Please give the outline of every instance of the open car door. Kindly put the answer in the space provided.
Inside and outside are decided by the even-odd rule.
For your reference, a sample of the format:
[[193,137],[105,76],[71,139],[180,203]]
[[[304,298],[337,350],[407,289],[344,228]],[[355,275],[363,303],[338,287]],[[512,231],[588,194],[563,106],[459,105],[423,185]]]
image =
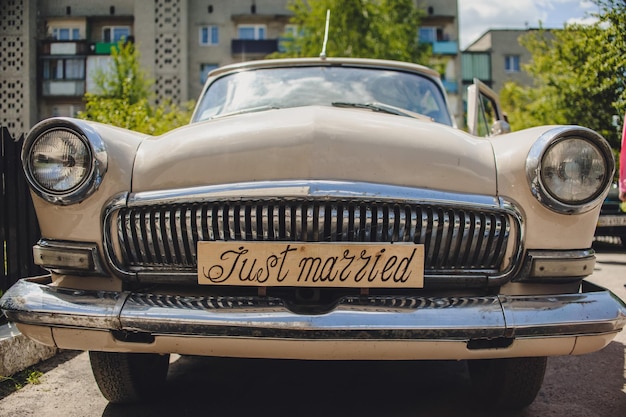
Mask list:
[[501,109],[497,94],[485,84],[479,80],[475,78],[473,85],[468,87],[468,116],[467,120],[469,132],[474,135],[484,137],[493,136],[505,133],[509,133],[511,129]]

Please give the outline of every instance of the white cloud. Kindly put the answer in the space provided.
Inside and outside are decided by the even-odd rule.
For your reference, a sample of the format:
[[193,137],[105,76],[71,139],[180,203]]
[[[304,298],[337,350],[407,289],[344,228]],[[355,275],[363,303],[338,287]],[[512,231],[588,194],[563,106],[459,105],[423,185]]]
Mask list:
[[588,25],[596,23],[598,19],[594,17],[584,17],[582,18],[571,18],[566,20],[565,23],[569,25],[570,24],[575,24]]
[[460,47],[464,49],[484,33],[491,29],[523,29],[527,27],[533,27],[560,28],[566,23],[590,23],[588,13],[597,10],[597,6],[589,0],[518,0],[511,2],[500,0],[459,0]]

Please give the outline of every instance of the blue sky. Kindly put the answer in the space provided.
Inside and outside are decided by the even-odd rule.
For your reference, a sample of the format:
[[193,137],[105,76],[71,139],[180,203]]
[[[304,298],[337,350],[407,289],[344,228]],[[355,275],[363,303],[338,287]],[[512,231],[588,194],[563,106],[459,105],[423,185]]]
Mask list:
[[502,0],[459,0],[460,49],[464,49],[489,29],[522,29],[526,27],[538,27],[540,22],[546,28],[562,28],[565,23],[584,22],[589,20],[589,12],[597,12],[597,6],[589,0],[516,0],[512,1]]

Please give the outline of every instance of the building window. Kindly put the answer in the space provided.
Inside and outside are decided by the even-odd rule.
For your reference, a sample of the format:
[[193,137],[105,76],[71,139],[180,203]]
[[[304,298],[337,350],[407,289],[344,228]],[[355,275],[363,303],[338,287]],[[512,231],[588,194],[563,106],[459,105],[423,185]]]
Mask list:
[[219,28],[216,26],[204,26],[200,28],[199,36],[201,37],[199,39],[200,45],[206,46],[213,45],[219,45]]
[[238,38],[245,40],[262,40],[266,39],[266,25],[238,25]]
[[92,93],[100,95],[105,93],[97,83],[96,80],[99,77],[98,73],[104,74],[106,76],[111,76],[114,72],[113,57],[109,55],[91,55],[87,57],[86,70],[86,91]]
[[298,26],[293,24],[288,24],[284,26],[284,31],[281,37],[279,38],[278,49],[279,52],[285,52],[290,48],[288,47],[293,47],[293,43],[295,39],[301,35],[301,33]]
[[427,43],[432,44],[438,41],[449,41],[449,35],[445,34],[443,28],[437,27],[424,26],[419,28],[418,35],[418,41],[422,43]]
[[85,80],[85,59],[48,59],[43,61],[43,80]]
[[80,36],[80,28],[52,28],[52,35],[55,40],[62,40],[66,41],[73,40],[77,40],[81,39]]
[[433,43],[437,40],[436,29],[435,27],[421,27],[419,28],[418,37],[419,41],[425,43]]
[[102,38],[104,43],[118,43],[119,41],[128,39],[131,35],[131,31],[129,26],[111,26],[103,28],[103,34]]
[[515,73],[520,72],[520,56],[518,55],[506,55],[505,58],[505,70],[506,72]]
[[201,63],[203,64],[200,64],[200,82],[203,86],[207,79],[209,73],[214,69],[218,68],[218,64]]
[[297,37],[301,34],[300,33],[298,26],[293,24],[286,24],[284,28],[284,36],[292,39]]

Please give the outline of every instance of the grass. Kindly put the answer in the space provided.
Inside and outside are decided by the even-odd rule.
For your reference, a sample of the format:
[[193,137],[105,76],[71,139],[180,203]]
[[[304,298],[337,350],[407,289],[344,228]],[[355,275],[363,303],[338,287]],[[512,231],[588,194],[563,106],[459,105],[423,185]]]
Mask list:
[[[0,400],[21,389],[28,385],[37,385],[45,382],[42,378],[46,373],[54,369],[58,366],[74,358],[84,352],[73,350],[59,350],[56,355],[51,358],[38,363],[10,377],[6,377],[0,376]],[[3,415],[0,410],[0,415]]]
[[6,377],[0,376],[0,398],[3,398],[29,384],[34,385],[40,384],[40,379],[44,374],[40,370],[30,368],[10,377]]

